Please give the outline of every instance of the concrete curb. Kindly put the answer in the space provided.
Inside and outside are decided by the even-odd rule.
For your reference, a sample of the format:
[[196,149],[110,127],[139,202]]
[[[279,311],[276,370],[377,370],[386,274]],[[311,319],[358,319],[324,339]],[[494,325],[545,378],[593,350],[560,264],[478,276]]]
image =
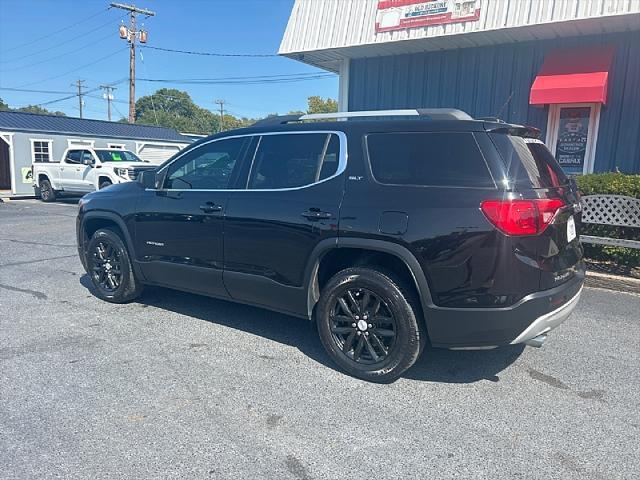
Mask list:
[[591,271],[587,271],[587,275],[585,285],[587,286],[625,292],[636,294],[640,294],[640,279],[607,274]]

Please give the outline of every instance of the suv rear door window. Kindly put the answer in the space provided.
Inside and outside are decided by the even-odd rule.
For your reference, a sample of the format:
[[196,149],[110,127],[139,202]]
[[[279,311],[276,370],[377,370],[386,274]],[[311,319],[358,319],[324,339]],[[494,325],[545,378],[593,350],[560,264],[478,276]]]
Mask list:
[[498,133],[490,135],[505,163],[508,178],[517,184],[522,184],[536,188],[549,188],[556,187],[566,184],[568,180],[565,174],[549,150],[541,141],[532,139],[525,139],[521,137]]
[[411,132],[409,133],[379,133],[367,135],[367,148],[373,176],[379,182],[384,184],[450,187],[495,187],[494,183],[484,158],[472,133],[464,132]]
[[288,134],[263,135],[257,150],[248,183],[248,189],[272,189],[293,188],[309,185],[328,178],[337,172],[339,160],[339,140],[338,135],[323,133]]

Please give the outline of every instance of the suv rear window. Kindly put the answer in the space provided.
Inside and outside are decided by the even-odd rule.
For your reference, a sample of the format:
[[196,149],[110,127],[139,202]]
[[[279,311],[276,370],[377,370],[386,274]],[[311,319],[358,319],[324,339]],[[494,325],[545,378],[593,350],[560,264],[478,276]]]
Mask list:
[[569,181],[550,151],[541,141],[503,134],[491,134],[491,138],[499,151],[506,165],[508,178],[517,184],[522,184],[536,188],[554,188],[565,184]]
[[414,132],[409,133],[379,133],[367,135],[367,148],[373,176],[379,182],[385,184],[431,186],[476,187],[495,187],[494,183],[483,156],[472,133],[462,132]]

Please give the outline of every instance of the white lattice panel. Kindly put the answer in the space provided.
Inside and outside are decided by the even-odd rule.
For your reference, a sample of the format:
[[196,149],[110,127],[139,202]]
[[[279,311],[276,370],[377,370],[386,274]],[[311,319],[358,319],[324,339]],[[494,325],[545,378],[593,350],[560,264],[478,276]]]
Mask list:
[[635,198],[625,196],[613,195],[591,195],[582,197],[583,210],[582,221],[585,223],[626,227],[640,227],[640,200]]

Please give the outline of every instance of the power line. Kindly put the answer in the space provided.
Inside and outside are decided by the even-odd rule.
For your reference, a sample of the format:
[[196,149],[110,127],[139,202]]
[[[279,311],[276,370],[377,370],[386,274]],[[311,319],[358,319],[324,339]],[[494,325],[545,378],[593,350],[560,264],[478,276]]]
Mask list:
[[45,82],[51,80],[59,78],[78,71],[82,69],[96,64],[114,56],[119,53],[125,49],[119,49],[109,54],[94,61],[71,70],[55,76],[49,77],[33,82],[25,84],[20,85],[14,88],[21,88],[30,86]]
[[220,119],[219,132],[222,132],[224,127],[224,107],[225,101],[221,99],[218,99],[213,102],[218,105],[219,105],[220,109]]
[[234,54],[228,53],[206,52],[188,51],[182,50],[157,47],[147,45],[142,48],[174,53],[178,53],[190,55],[208,56],[219,57],[232,57],[267,58],[280,57],[276,54]]
[[15,50],[15,49],[34,44],[42,40],[50,37],[58,33],[65,31],[100,15],[110,10],[110,6],[109,8],[103,9],[75,23],[68,25],[48,34],[41,36],[27,42],[9,48],[8,50]]
[[130,56],[129,81],[129,113],[128,117],[129,123],[135,123],[135,64],[136,58],[135,54],[136,40],[139,39],[141,43],[146,43],[147,39],[147,33],[144,29],[137,30],[136,23],[136,15],[139,14],[145,15],[146,17],[155,16],[155,12],[132,5],[117,3],[111,3],[110,6],[116,8],[128,11],[130,16],[130,23],[128,28],[123,25],[120,28],[120,37],[127,40],[129,44]]
[[100,85],[100,88],[105,90],[104,98],[107,100],[107,105],[108,121],[111,121],[111,104],[114,99],[114,97],[112,93],[115,88],[115,87],[108,85]]
[[75,85],[77,88],[78,93],[77,94],[79,102],[79,107],[80,117],[82,120],[83,116],[83,94],[82,90],[84,81],[80,79],[76,81]]
[[34,93],[56,94],[67,94],[72,92],[64,91],[40,90],[16,88],[4,87],[0,87],[0,90],[19,92]]
[[57,59],[62,58],[99,43],[113,36],[110,32],[108,35],[101,38],[93,42],[84,45],[78,48],[54,57],[49,57],[43,60],[33,63],[16,67],[9,69],[3,69],[1,70],[3,73],[15,71],[33,67],[40,64],[52,61]]
[[311,80],[335,78],[335,74],[331,73],[314,73],[312,74],[284,75],[245,77],[234,77],[203,79],[160,79],[138,78],[138,81],[156,83],[186,84],[195,85],[243,85],[260,84],[283,83],[288,83]]
[[0,60],[0,63],[7,63],[41,54],[70,43],[76,41],[81,38],[86,37],[91,34],[108,26],[113,26],[115,20],[118,20],[114,18],[103,24],[99,26],[81,34],[73,37],[64,41],[25,55],[21,55],[13,58],[5,59]]

